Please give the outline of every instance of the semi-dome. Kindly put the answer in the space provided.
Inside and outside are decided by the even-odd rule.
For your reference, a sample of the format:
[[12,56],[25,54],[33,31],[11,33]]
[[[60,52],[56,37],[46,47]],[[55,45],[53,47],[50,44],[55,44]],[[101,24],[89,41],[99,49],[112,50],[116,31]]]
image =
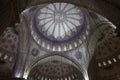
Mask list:
[[57,61],[51,61],[53,62],[49,62],[41,64],[33,68],[30,73],[27,80],[77,80],[84,79],[82,73],[80,72],[79,71],[77,68],[72,65]]

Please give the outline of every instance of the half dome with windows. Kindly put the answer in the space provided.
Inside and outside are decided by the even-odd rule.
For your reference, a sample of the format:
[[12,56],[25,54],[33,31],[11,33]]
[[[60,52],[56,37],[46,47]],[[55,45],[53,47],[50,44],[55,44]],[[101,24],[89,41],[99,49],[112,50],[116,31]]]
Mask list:
[[44,63],[36,66],[34,67],[33,68],[30,72],[28,76],[28,79],[26,80],[82,80],[80,79],[84,80],[83,74],[75,67],[72,65],[65,63],[57,61],[52,61],[50,62]]

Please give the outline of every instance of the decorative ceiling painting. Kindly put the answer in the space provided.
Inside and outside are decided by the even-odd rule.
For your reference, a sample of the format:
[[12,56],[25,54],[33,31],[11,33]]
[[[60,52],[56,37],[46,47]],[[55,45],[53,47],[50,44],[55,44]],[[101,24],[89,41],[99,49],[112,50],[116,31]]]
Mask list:
[[[83,39],[87,39],[86,38],[89,32],[89,28],[85,12],[83,11],[78,7],[72,4],[68,3],[49,3],[51,4],[47,4],[43,5],[43,7],[38,8],[35,13],[32,22],[31,29],[31,33],[36,42],[42,46],[42,47],[52,51],[65,51],[73,49],[77,47],[81,44],[82,44]],[[42,39],[42,43],[41,41]]]

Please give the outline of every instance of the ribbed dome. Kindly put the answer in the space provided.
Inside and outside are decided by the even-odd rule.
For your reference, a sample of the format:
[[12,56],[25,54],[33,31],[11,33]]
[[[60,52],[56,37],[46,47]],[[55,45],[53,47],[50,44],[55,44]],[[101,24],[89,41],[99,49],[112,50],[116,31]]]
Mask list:
[[65,63],[62,63],[58,61],[53,61],[51,62],[39,65],[33,68],[30,73],[28,77],[28,80],[74,80],[74,79],[78,80],[82,79],[83,80],[84,79],[82,73],[80,73],[78,69],[73,66]]
[[72,33],[77,31],[77,27],[83,24],[83,18],[82,14],[83,15],[79,8],[78,8],[71,4],[63,3],[52,3],[54,4],[49,4],[38,11],[36,16],[37,18],[38,23],[38,27],[36,28],[38,28],[40,32],[44,32],[43,34],[47,37],[52,40],[55,40],[53,39],[60,41],[67,39],[73,35],[75,35]]
[[31,28],[31,34],[32,34],[34,38],[37,42],[39,44],[43,47],[49,50],[56,51],[65,51],[70,50],[76,47],[80,44],[82,43],[83,39],[86,39],[86,35],[88,35],[87,23],[86,16],[82,10],[78,7],[72,4],[66,3],[51,3],[49,4],[45,4],[41,6],[37,9],[33,18],[33,20]]

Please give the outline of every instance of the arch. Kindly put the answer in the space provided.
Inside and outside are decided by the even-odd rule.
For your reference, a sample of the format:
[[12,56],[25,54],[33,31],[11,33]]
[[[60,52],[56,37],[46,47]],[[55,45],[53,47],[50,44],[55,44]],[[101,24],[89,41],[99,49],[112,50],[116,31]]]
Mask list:
[[[50,55],[52,54],[48,54],[34,60],[34,62],[31,62],[33,63],[27,66],[25,71],[24,72],[24,76],[22,77],[26,78],[27,78],[27,77],[29,73],[32,69],[33,67],[39,64],[40,64],[40,63],[43,59],[43,63],[45,59],[49,59],[48,60],[52,57],[56,56],[62,59],[64,59],[64,61],[62,60],[64,62],[68,64],[71,64],[84,74],[84,70],[80,64],[73,59],[72,59],[69,57],[64,55],[53,53],[55,54]],[[67,63],[68,60],[69,63]]]
[[[42,60],[44,61],[40,60],[41,62],[35,64],[37,65],[35,65],[30,69],[29,73],[28,78],[30,78],[30,75],[34,74],[35,77],[32,78],[35,78],[37,76],[40,78],[41,75],[41,79],[46,80],[50,79],[53,80],[59,79],[63,78],[63,80],[67,80],[72,79],[70,80],[77,79],[81,79],[80,76],[80,74],[83,80],[84,76],[83,72],[78,69],[74,64],[75,63],[70,63],[72,62],[68,63],[68,61],[63,60],[63,62],[56,61],[60,59],[57,59],[62,56],[54,55],[53,57],[52,55],[52,59],[54,57],[55,58],[56,56],[56,59],[51,60],[50,62],[48,61],[49,59],[51,57],[47,57],[48,60]],[[47,72],[41,72],[45,74],[42,74],[36,72],[39,70],[35,71],[33,70],[37,70],[35,68],[39,67],[40,64],[41,66],[41,70],[39,71],[44,70],[42,68],[46,68],[44,67],[48,64],[49,68],[48,66],[47,69],[50,68],[54,67],[54,66],[58,67],[56,66],[60,66],[62,67],[59,68],[64,69],[62,66],[63,65],[65,64],[70,66],[71,67],[71,69],[67,70],[70,71],[72,70],[72,68],[73,67],[75,67],[73,68],[74,71],[74,69],[75,68],[76,68],[75,71],[72,72],[76,72],[72,74],[73,73],[68,73],[70,74],[66,75],[66,78],[64,74],[66,73],[60,72],[62,73],[61,76],[59,75],[60,76],[56,75],[57,76],[50,74],[45,73]],[[57,71],[57,73],[52,73],[55,74],[60,73]],[[51,69],[50,72],[52,72]],[[64,76],[65,77],[62,76],[63,74]],[[44,64],[45,66],[43,66]],[[49,77],[46,77],[47,76]]]

